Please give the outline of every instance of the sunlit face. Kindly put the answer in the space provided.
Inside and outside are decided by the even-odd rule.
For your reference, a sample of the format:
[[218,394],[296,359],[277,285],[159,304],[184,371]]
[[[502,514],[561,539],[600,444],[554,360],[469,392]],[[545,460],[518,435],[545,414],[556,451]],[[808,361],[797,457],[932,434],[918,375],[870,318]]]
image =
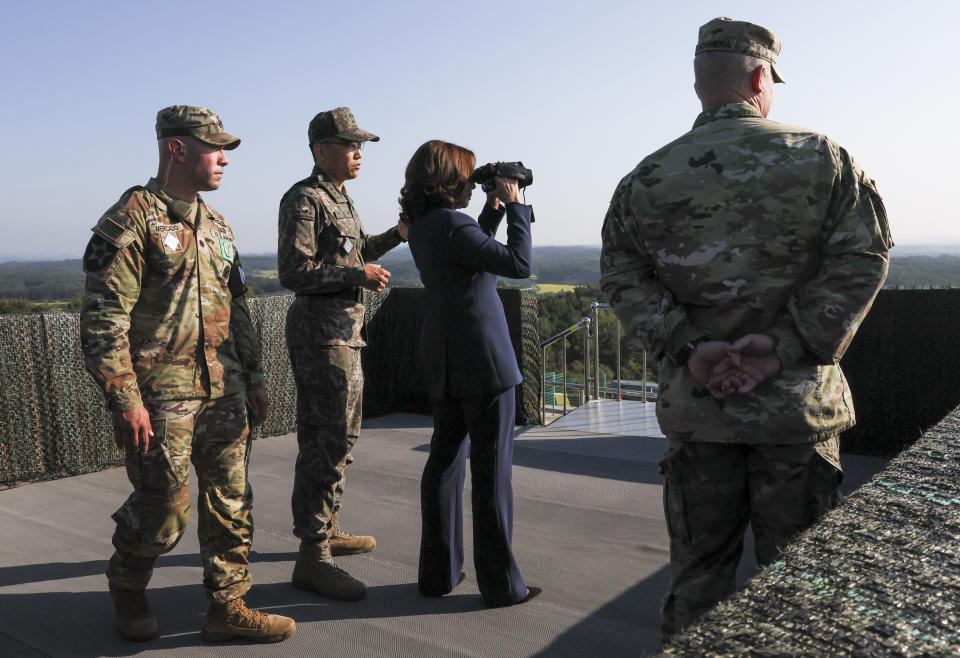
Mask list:
[[454,209],[465,208],[469,205],[472,195],[473,190],[475,187],[475,183],[468,181],[464,186],[461,192],[454,200]]
[[334,182],[341,182],[357,178],[362,162],[362,142],[348,142],[340,140],[333,140],[318,143],[315,152],[317,163]]
[[209,145],[194,138],[181,138],[184,159],[185,177],[196,191],[211,191],[219,188],[224,169],[230,163],[222,147]]

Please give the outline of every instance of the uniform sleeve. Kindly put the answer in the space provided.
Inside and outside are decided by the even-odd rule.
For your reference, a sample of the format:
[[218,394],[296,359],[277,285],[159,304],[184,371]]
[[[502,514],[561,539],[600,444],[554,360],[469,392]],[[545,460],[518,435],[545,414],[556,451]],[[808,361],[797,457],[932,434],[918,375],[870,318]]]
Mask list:
[[707,336],[705,332],[690,323],[685,310],[659,282],[654,262],[636,231],[636,223],[629,205],[630,184],[624,180],[615,192],[603,224],[602,233],[601,270],[600,287],[602,296],[609,302],[626,333],[638,339],[644,349],[661,357],[665,354],[674,357],[686,343]]
[[506,205],[508,225],[506,245],[499,243],[495,238],[494,234],[485,230],[473,220],[455,228],[450,234],[449,247],[449,256],[451,260],[470,269],[488,272],[510,278],[525,278],[530,276],[532,259],[532,243],[530,223],[531,207],[518,203],[511,203]]
[[874,182],[865,175],[844,149],[834,146],[837,173],[834,179],[832,198],[823,228],[823,243],[820,268],[788,301],[786,309],[779,314],[772,332],[776,342],[778,354],[785,367],[811,355],[818,363],[827,365],[839,363],[886,278],[889,265],[888,251],[893,245],[884,205]]
[[317,237],[330,220],[324,208],[301,189],[295,189],[282,199],[279,214],[278,239],[278,274],[281,285],[292,291],[300,293],[330,294],[361,286],[366,278],[362,268],[344,267],[324,264],[318,250]]
[[124,412],[141,406],[142,402],[131,360],[129,340],[130,314],[139,297],[144,266],[143,226],[129,215],[120,214],[116,216],[106,215],[97,225],[85,251],[83,263],[86,276],[84,297],[80,317],[80,337],[85,366],[105,393],[109,410]]
[[386,253],[400,244],[402,240],[395,226],[381,234],[373,236],[367,236],[365,240],[362,253],[365,262],[374,261],[382,257]]
[[238,252],[230,275],[229,286],[231,297],[231,312],[229,328],[241,366],[245,383],[247,389],[264,388],[264,378],[260,361],[259,338],[253,325],[248,305],[246,299],[246,286],[239,254]]

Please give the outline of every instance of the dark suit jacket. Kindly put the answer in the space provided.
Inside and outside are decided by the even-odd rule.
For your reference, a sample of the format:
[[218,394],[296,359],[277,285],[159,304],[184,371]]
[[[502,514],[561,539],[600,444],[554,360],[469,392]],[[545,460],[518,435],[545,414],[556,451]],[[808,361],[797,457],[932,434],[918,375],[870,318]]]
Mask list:
[[496,232],[505,212],[485,207],[478,221],[461,212],[448,209],[435,209],[416,219],[409,228],[409,245],[425,289],[425,317],[420,343],[428,393],[439,399],[460,399],[500,392],[520,383],[522,379],[509,335],[502,304],[497,293],[497,276],[527,278],[531,270],[531,207],[518,203],[510,203],[505,206],[508,225],[506,246],[494,240]]

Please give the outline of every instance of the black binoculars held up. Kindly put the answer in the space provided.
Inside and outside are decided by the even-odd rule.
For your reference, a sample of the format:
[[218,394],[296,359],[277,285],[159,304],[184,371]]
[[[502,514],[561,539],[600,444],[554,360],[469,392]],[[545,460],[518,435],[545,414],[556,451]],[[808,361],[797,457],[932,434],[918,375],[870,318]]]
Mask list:
[[532,184],[533,180],[532,170],[523,166],[522,162],[518,161],[516,162],[508,162],[488,163],[476,169],[473,173],[470,179],[473,182],[479,184],[486,190],[493,186],[494,176],[516,179],[518,182],[518,187],[522,189]]

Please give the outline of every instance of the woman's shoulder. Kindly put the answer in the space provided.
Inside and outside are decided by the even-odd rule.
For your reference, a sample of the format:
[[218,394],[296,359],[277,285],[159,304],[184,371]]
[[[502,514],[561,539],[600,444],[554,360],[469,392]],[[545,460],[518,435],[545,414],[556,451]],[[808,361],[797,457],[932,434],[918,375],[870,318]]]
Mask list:
[[424,225],[446,226],[450,229],[453,229],[472,224],[476,224],[475,220],[468,215],[453,209],[443,208],[436,208],[423,215],[416,223],[422,221]]

